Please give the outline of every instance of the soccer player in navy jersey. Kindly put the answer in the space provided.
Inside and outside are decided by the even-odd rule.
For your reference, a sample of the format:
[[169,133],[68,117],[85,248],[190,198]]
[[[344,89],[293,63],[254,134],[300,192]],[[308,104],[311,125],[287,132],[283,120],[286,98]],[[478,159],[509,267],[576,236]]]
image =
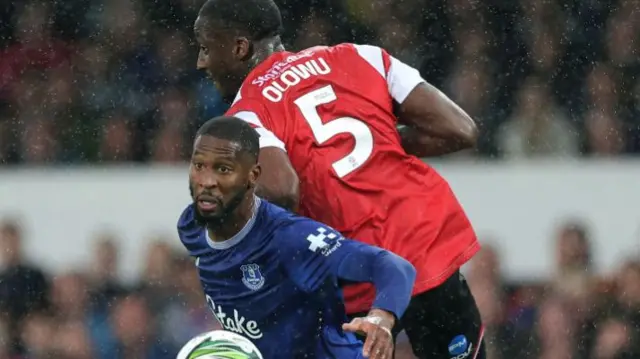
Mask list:
[[[180,240],[194,258],[208,304],[224,329],[241,334],[254,342],[266,358],[392,358],[393,342],[391,330],[408,305],[415,279],[415,269],[409,262],[388,251],[344,238],[336,231],[325,225],[287,211],[255,196],[254,191],[261,169],[258,159],[260,149],[258,133],[245,121],[232,117],[220,117],[207,122],[197,131],[190,167],[190,190],[193,200],[179,218],[178,229]],[[339,282],[371,282],[378,292],[372,308],[366,316],[355,319],[348,323]],[[355,338],[355,332],[366,335],[365,344]]]

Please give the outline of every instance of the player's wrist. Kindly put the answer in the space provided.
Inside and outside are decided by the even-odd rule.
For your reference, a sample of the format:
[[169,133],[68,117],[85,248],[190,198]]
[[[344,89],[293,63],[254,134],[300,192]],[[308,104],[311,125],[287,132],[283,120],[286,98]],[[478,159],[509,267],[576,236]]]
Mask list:
[[372,308],[367,315],[367,318],[370,318],[376,322],[375,324],[377,324],[390,330],[395,326],[396,318],[394,314],[388,311],[382,309],[376,308]]

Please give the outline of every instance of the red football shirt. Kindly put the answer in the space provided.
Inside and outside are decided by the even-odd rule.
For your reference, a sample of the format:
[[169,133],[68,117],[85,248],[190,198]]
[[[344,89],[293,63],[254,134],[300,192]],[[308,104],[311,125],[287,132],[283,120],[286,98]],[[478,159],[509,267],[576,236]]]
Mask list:
[[[416,157],[406,154],[401,145],[393,109],[393,101],[401,103],[418,84],[424,81],[416,70],[394,58],[378,47],[367,45],[342,44],[334,47],[315,47],[296,53],[285,52],[275,53],[253,70],[245,80],[228,114],[244,119],[258,129],[262,147],[276,146],[286,151],[301,181],[300,214],[331,226],[347,237],[387,249],[409,260],[418,272],[413,294],[421,293],[441,284],[481,248],[470,223],[448,184],[436,171]],[[345,298],[348,314],[369,310],[375,293],[371,284],[359,284],[345,288]]]

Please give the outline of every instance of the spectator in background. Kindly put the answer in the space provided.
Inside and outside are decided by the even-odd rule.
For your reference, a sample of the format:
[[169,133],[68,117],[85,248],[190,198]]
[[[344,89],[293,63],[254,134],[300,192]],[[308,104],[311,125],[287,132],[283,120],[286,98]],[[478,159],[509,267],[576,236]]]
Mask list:
[[111,314],[111,322],[117,342],[108,355],[103,356],[102,359],[174,359],[177,352],[177,348],[171,348],[165,343],[156,339],[157,334],[154,325],[154,319],[145,300],[142,296],[135,294],[131,294],[121,298],[115,305]]
[[8,163],[14,155],[15,152],[11,145],[14,142],[12,138],[15,135],[12,133],[13,128],[12,119],[14,115],[10,109],[8,109],[8,106],[0,101],[0,165]]
[[187,256],[179,255],[174,260],[172,273],[175,275],[171,282],[175,293],[172,297],[171,301],[165,310],[160,316],[160,329],[164,340],[171,345],[179,347],[197,335],[204,332],[215,329],[220,329],[219,322],[213,316],[209,308],[203,304],[203,295],[200,282],[197,271],[193,263],[193,259]]
[[134,159],[133,153],[134,133],[134,129],[135,119],[129,115],[121,111],[108,114],[103,120],[99,157],[100,161],[105,162],[115,162],[130,161]]
[[618,352],[624,352],[627,358],[636,358],[640,357],[640,259],[634,258],[625,262],[617,275],[615,279],[616,285],[614,310],[619,313],[618,317],[614,317],[610,323],[612,328],[606,330],[601,328],[601,335],[606,337],[600,340],[608,343],[607,339],[615,341],[609,338],[615,336]]
[[27,71],[31,69],[43,70],[68,65],[70,53],[65,43],[53,36],[51,25],[51,5],[47,2],[22,2],[18,8],[19,13],[15,17],[15,24],[14,33],[16,42],[0,53],[0,91],[12,85]]
[[503,346],[508,345],[505,335],[506,315],[506,296],[497,250],[489,244],[483,244],[481,251],[472,259],[468,273],[466,276],[469,286],[478,306],[485,328],[485,335],[487,347],[487,357],[494,359],[503,359],[500,353]]
[[144,296],[153,313],[161,313],[165,310],[175,293],[174,283],[172,281],[172,276],[174,273],[173,251],[164,238],[160,237],[152,237],[145,252],[146,258],[141,280],[138,288],[141,295]]
[[601,109],[591,108],[587,114],[585,121],[588,140],[588,152],[595,157],[609,157],[621,154],[625,150],[626,136],[622,123],[612,112],[605,112]]
[[549,298],[540,306],[539,313],[538,322],[535,333],[539,341],[539,353],[536,359],[572,359],[574,355],[575,345],[572,319],[568,305],[559,298]]
[[559,227],[556,240],[556,272],[551,283],[551,288],[554,295],[563,300],[565,308],[572,319],[572,333],[576,355],[591,356],[589,347],[594,340],[595,333],[600,313],[598,309],[602,305],[596,292],[597,283],[594,272],[594,266],[592,258],[591,240],[586,225],[579,221],[567,221]]
[[622,317],[612,316],[601,321],[598,326],[597,334],[591,357],[593,359],[630,359],[637,358],[638,352],[634,352],[631,324]]
[[190,111],[187,94],[177,89],[169,89],[160,96],[160,105],[158,110],[154,119],[155,131],[156,135],[150,149],[151,158],[158,163],[178,163],[183,159],[187,150],[187,144],[186,139],[189,134],[187,131],[193,117]]
[[9,334],[9,330],[7,325],[4,320],[0,320],[0,358],[17,359],[11,355],[11,337]]
[[77,321],[64,322],[58,329],[50,340],[52,345],[51,351],[60,359],[94,359],[95,357],[92,346],[92,342],[84,323]]
[[101,232],[95,238],[95,240],[91,271],[89,275],[89,283],[91,290],[91,302],[93,307],[96,312],[105,313],[115,298],[124,292],[124,289],[120,283],[118,278],[119,260],[119,253],[117,240],[114,234],[107,232]]
[[86,317],[89,311],[89,307],[88,296],[89,292],[86,280],[82,274],[74,272],[70,272],[54,277],[52,281],[51,290],[51,298],[52,312],[55,316],[56,322],[71,322],[80,321],[86,323],[88,318]]
[[60,340],[52,340],[55,345],[52,350],[61,353],[64,358],[75,359],[93,358],[114,343],[113,334],[107,324],[107,318],[89,301],[91,297],[88,282],[84,276],[73,272],[54,277],[51,293],[53,319],[56,328],[54,337],[60,337]]
[[89,302],[86,310],[90,311],[89,319],[87,327],[94,346],[94,356],[101,357],[108,355],[111,347],[115,341],[109,322],[110,309],[118,298],[125,293],[125,289],[120,282],[118,275],[119,253],[117,239],[113,233],[104,231],[97,234],[95,240],[91,271],[88,276],[87,283],[89,287]]
[[640,14],[637,10],[637,3],[633,1],[623,0],[618,7],[613,9],[612,13],[606,24],[606,31],[605,36],[606,40],[605,44],[607,56],[613,65],[623,68],[632,67],[637,64],[637,52],[639,48],[637,37],[640,32]]
[[[574,301],[574,304],[579,304],[592,291],[594,283],[592,271],[593,267],[591,249],[591,245],[586,226],[578,221],[573,221],[562,224],[558,231],[556,242],[556,271],[552,285],[554,292],[561,296]],[[585,304],[579,306],[584,309]]]
[[8,329],[12,339],[12,343],[16,348],[20,348],[19,327],[20,321],[31,311],[45,310],[48,306],[48,285],[47,280],[43,272],[35,266],[27,263],[23,256],[23,236],[20,225],[17,221],[9,219],[0,223],[0,258],[2,265],[0,272],[0,316],[8,319]]
[[585,122],[587,145],[586,151],[593,156],[612,156],[620,154],[626,150],[626,133],[623,122],[621,118],[620,103],[620,99],[616,87],[616,71],[611,67],[604,64],[599,64],[592,69],[587,78],[586,87],[587,109],[584,122]]
[[516,108],[511,119],[503,125],[498,134],[498,147],[506,158],[528,158],[545,156],[556,157],[570,157],[577,156],[579,152],[577,131],[572,127],[563,111],[557,104],[550,92],[547,84],[537,77],[529,77],[524,83],[518,92]]
[[40,311],[32,311],[23,321],[20,327],[20,338],[24,346],[24,355],[25,359],[48,359],[51,352],[56,329],[53,318],[44,312]]
[[35,110],[28,110],[21,113],[19,121],[22,120],[24,124],[20,138],[20,145],[22,153],[22,158],[30,163],[37,164],[41,164],[54,163],[58,157],[57,155],[59,150],[58,142],[55,131],[56,128],[53,122],[46,115]]

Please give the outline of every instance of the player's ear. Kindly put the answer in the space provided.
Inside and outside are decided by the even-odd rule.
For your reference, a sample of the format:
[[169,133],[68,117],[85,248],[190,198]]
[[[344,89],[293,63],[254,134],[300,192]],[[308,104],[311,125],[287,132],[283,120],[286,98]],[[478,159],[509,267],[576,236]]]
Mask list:
[[255,188],[258,180],[261,174],[261,168],[260,164],[256,163],[251,170],[249,174],[249,187],[251,188]]
[[246,60],[253,55],[253,48],[252,44],[248,38],[243,36],[239,36],[235,38],[234,50],[234,54],[233,52],[234,57],[240,60]]

